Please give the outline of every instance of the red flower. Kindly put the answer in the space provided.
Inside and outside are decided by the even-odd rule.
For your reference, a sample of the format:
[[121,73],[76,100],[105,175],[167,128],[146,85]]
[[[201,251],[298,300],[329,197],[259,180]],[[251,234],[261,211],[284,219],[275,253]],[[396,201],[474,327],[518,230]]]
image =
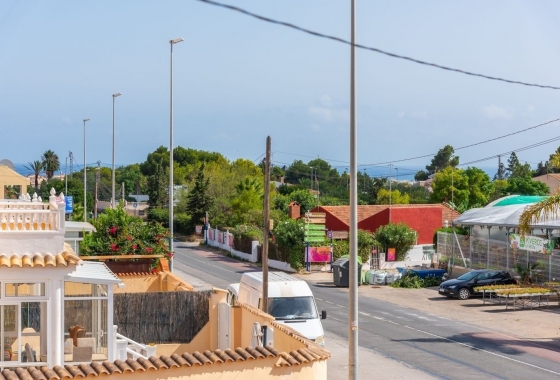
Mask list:
[[116,226],[114,226],[110,228],[108,232],[110,233],[108,234],[115,235],[116,235],[116,233],[118,229],[118,227]]
[[132,249],[135,250],[138,248],[137,244],[132,244]]
[[144,249],[146,250],[145,251],[150,254],[153,252],[153,248],[149,247],[148,247]]
[[156,274],[157,272],[157,268],[152,268],[151,271],[152,274]]
[[110,246],[110,249],[113,251],[118,251],[118,248],[116,244],[112,243]]
[[128,235],[127,234],[126,238],[128,241],[132,241],[133,240],[132,236]]

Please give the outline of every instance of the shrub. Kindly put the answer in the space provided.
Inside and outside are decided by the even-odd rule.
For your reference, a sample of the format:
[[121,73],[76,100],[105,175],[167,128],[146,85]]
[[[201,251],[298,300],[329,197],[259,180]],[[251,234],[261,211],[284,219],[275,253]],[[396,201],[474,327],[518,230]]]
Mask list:
[[[361,258],[363,263],[366,263],[370,256],[371,251],[374,246],[378,245],[373,236],[371,232],[363,230],[358,230],[358,254]],[[349,254],[349,240],[334,240],[333,243],[333,262],[339,258],[344,255]]]
[[165,241],[169,234],[168,230],[158,223],[152,222],[145,223],[139,218],[127,215],[121,203],[116,209],[108,209],[102,214],[93,223],[96,230],[90,234],[86,234],[80,245],[80,251],[85,256],[112,255],[156,255],[161,254],[169,258],[172,256]]
[[393,224],[395,223],[389,223],[389,224],[379,227],[374,234],[374,239],[387,250],[387,248],[395,248],[396,251],[397,261],[403,261],[407,253],[413,246],[416,240],[416,232],[407,225],[403,223]]

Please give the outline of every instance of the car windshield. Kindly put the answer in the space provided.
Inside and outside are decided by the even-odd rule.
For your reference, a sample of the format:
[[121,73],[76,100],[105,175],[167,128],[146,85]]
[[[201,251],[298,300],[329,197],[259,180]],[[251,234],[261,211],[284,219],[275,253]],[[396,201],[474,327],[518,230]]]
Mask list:
[[481,274],[483,272],[469,272],[467,273],[466,273],[457,278],[457,280],[466,281],[472,280],[473,279]]
[[315,304],[313,297],[309,296],[310,297],[287,297],[269,298],[269,304],[268,306],[269,314],[273,316],[278,320],[303,319],[313,319],[317,318],[317,314]]

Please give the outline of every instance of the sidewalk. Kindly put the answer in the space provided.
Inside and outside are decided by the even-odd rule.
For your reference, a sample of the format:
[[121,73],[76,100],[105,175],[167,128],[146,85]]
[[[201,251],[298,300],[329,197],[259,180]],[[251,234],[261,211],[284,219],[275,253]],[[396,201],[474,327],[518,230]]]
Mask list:
[[[419,289],[393,288],[389,286],[369,285],[361,285],[358,289],[358,297],[370,297],[444,317],[498,331],[520,338],[541,341],[560,340],[560,307],[557,300],[550,300],[548,308],[544,307],[532,309],[520,309],[514,310],[509,307],[507,311],[504,304],[483,304],[482,298],[476,297],[464,301],[456,299],[452,299],[439,295],[436,287]],[[296,276],[310,282],[332,282],[332,273],[320,272],[309,274],[299,274]],[[340,288],[339,290],[348,292],[348,288]]]

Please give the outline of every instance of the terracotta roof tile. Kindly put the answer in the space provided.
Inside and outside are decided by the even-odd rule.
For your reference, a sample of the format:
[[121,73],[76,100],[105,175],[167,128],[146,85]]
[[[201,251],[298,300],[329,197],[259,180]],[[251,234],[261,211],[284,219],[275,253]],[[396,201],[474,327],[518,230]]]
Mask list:
[[47,380],[46,376],[38,369],[34,367],[28,367],[28,371],[33,379],[36,380]]
[[98,375],[96,371],[89,365],[85,364],[81,363],[83,364],[79,364],[78,367],[86,377],[93,376],[93,377],[97,377]]
[[91,368],[99,375],[106,374],[110,374],[110,372],[102,363],[96,362],[94,362],[90,364]]
[[153,356],[149,358],[149,360],[158,370],[163,369],[169,369],[169,367],[159,358]]
[[134,372],[140,371],[141,372],[145,372],[146,370],[143,366],[136,361],[130,358],[126,360],[126,362],[133,371]]
[[225,350],[225,353],[229,356],[235,361],[243,361],[244,359],[238,354],[234,351],[228,348],[228,349]]
[[53,369],[46,367],[41,367],[40,369],[41,371],[48,380],[59,380],[60,378]]
[[59,378],[63,379],[68,378],[73,378],[73,376],[64,368],[59,366],[55,366],[53,369],[59,377]]
[[122,373],[130,372],[134,372],[134,370],[126,363],[120,360],[116,360],[114,363],[119,369]]
[[79,257],[72,253],[64,252],[54,256],[50,254],[43,255],[39,254],[19,256],[17,255],[8,255],[4,254],[0,255],[0,267],[4,266],[9,268],[14,267],[26,267],[67,266],[70,264],[76,264],[80,261]]
[[204,355],[213,363],[223,363],[223,360],[220,358],[214,353],[209,350],[205,350],[207,351],[204,351]]
[[53,368],[43,367],[39,369],[35,367],[21,367],[14,370],[4,369],[0,375],[0,380],[54,380],[77,379],[88,377],[98,377],[104,375],[114,375],[126,373],[144,372],[148,370],[165,370],[171,368],[190,367],[196,365],[209,365],[240,361],[255,360],[266,358],[277,358],[275,367],[287,367],[296,366],[318,360],[324,360],[330,357],[329,352],[304,339],[308,346],[288,353],[278,351],[271,347],[252,347],[221,350],[187,353],[180,355],[174,354],[170,356],[151,357],[149,360],[140,358],[136,360],[130,359],[123,361],[118,360],[114,362],[94,362],[90,364],[68,365],[64,367],[57,366]]
[[223,361],[221,362],[232,362],[235,360],[222,351],[218,349],[213,352]]
[[168,368],[177,368],[182,366],[180,365],[171,358],[167,356],[162,355],[160,358]]
[[152,362],[148,360],[143,358],[139,358],[138,360],[137,358],[137,362],[145,368],[145,370],[158,370],[158,369]]
[[26,369],[22,368],[17,368],[15,371],[16,374],[19,379],[24,380],[33,380],[32,376],[30,374]]

